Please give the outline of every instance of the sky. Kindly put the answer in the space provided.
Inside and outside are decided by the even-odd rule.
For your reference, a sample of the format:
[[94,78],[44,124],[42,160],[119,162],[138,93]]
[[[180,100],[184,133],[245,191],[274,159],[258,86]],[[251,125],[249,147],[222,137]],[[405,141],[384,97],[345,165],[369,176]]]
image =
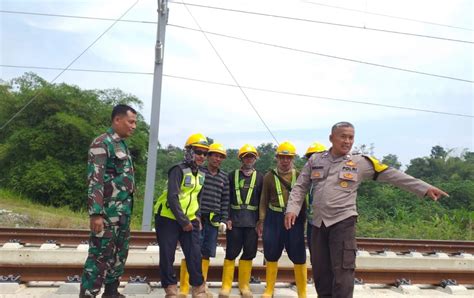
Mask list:
[[[270,142],[292,141],[301,156],[312,142],[318,141],[330,147],[328,137],[332,124],[341,121],[351,121],[356,127],[356,146],[373,144],[375,156],[381,158],[388,154],[396,154],[405,167],[413,158],[429,156],[432,146],[440,145],[458,154],[464,150],[474,151],[474,114],[473,1],[338,0],[290,1],[214,1],[178,0],[169,3],[169,17],[166,34],[159,134],[159,141],[164,146],[171,144],[182,147],[189,134],[200,132],[229,148],[238,148],[246,143],[257,145]],[[0,78],[6,82],[31,70],[51,82],[61,71],[27,68],[32,66],[39,67],[65,68],[114,22],[106,20],[67,18],[11,13],[7,11],[117,19],[134,4],[136,0],[1,0],[0,5],[0,66]],[[141,0],[122,18],[141,22],[118,22],[78,59],[69,68],[138,72],[146,74],[105,73],[66,71],[55,81],[76,85],[84,89],[102,89],[117,88],[135,95],[144,102],[140,112],[148,122],[158,115],[151,115],[157,12],[157,1]],[[205,31],[240,38],[236,39],[199,32],[199,28]],[[215,10],[205,6],[224,8]],[[201,81],[226,84],[218,85]]]

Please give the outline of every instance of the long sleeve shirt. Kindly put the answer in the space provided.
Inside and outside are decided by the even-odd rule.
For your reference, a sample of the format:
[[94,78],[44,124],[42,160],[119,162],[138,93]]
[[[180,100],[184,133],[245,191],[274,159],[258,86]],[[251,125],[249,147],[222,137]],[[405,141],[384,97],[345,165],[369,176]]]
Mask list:
[[[270,171],[265,174],[263,181],[263,185],[262,194],[260,199],[259,212],[259,219],[262,223],[264,221],[267,210],[270,204],[275,207],[279,207],[280,206],[275,183],[275,175]],[[291,171],[285,174],[277,173],[281,178],[286,181],[288,185],[291,185],[292,175]],[[286,187],[281,183],[282,194],[285,207],[288,201],[289,193]],[[296,171],[296,176],[298,176],[300,172]]]
[[88,156],[87,176],[88,186],[88,211],[89,215],[99,215],[106,216],[111,220],[117,219],[119,215],[130,215],[132,211],[133,199],[133,194],[135,190],[135,186],[134,169],[132,159],[125,141],[118,136],[110,127],[107,132],[94,139],[90,146]]
[[313,211],[313,215],[312,224],[317,227],[321,227],[322,221],[328,227],[337,223],[349,217],[358,215],[356,208],[356,200],[358,187],[363,180],[370,179],[382,182],[387,182],[402,189],[412,192],[421,197],[424,196],[431,185],[393,168],[388,167],[379,163],[375,160],[363,155],[352,155],[350,154],[338,157],[333,157],[328,150],[327,152],[313,154],[303,168],[299,177],[291,192],[286,212],[291,212],[298,214],[304,201],[310,187],[312,185],[312,191],[313,201],[311,207]]

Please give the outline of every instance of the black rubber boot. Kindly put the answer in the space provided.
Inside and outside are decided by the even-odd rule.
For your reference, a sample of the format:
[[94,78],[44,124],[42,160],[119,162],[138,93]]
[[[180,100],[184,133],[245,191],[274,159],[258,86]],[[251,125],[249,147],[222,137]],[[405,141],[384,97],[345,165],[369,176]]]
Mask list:
[[102,296],[102,298],[125,298],[125,296],[119,293],[118,290],[118,288],[120,283],[118,280],[114,282],[109,284],[105,284],[105,290]]
[[79,296],[79,298],[88,298],[92,297],[95,298],[96,296],[97,295],[93,295],[88,293],[86,295],[86,289],[82,288],[82,287],[81,285]]

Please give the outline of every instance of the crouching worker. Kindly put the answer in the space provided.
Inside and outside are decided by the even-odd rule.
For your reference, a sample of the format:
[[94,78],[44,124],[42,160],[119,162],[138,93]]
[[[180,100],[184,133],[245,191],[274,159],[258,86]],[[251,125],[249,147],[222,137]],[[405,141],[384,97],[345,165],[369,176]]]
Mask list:
[[259,214],[258,209],[263,182],[263,175],[255,170],[255,163],[258,156],[257,150],[253,146],[246,144],[239,150],[238,157],[241,162],[241,167],[229,174],[230,188],[230,200],[231,204],[229,220],[227,221],[226,246],[226,251],[222,279],[222,287],[218,297],[229,297],[231,290],[234,276],[235,260],[243,249],[243,252],[240,258],[238,268],[238,284],[242,297],[253,297],[249,284],[252,267],[252,261],[256,256],[258,240],[256,226]]
[[173,266],[177,244],[179,241],[186,259],[189,281],[192,286],[192,297],[213,297],[206,292],[201,265],[199,202],[198,197],[204,182],[204,174],[198,169],[203,163],[209,147],[206,136],[198,133],[190,136],[185,143],[185,150],[184,161],[172,167],[168,172],[168,181],[167,190],[158,199],[154,207],[156,236],[160,249],[159,265],[162,285],[165,290],[166,297],[176,298],[178,294],[176,277]]

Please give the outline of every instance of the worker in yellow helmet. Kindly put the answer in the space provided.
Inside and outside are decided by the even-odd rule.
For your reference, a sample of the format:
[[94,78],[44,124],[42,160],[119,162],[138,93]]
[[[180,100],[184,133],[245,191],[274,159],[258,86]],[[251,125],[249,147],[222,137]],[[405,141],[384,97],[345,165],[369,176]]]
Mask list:
[[239,149],[238,156],[241,163],[241,167],[230,173],[228,178],[230,182],[230,205],[229,220],[227,221],[226,244],[226,253],[224,263],[222,279],[222,287],[218,297],[229,297],[231,291],[234,274],[235,264],[235,260],[243,250],[238,267],[238,285],[242,297],[253,297],[249,285],[252,267],[252,261],[255,257],[257,252],[258,236],[256,229],[259,214],[258,211],[263,182],[263,175],[255,170],[255,164],[258,157],[258,153],[254,146],[246,144]]
[[[307,226],[306,231],[307,243],[310,254],[310,260],[312,260],[311,255],[312,257],[311,242],[312,230],[313,226],[311,222],[312,222],[313,216],[313,208],[311,207],[313,200],[312,191],[312,187],[310,187],[310,189],[307,195],[306,196],[306,207]],[[308,161],[314,153],[318,153],[323,152],[327,150],[325,146],[322,144],[318,142],[313,142],[308,148],[305,154],[305,157]]]
[[[226,150],[221,143],[214,143],[209,146],[209,150],[207,156],[207,166],[201,167],[201,171],[205,174],[205,180],[200,197],[200,208],[202,229],[200,233],[200,240],[202,260],[202,270],[204,281],[206,281],[211,257],[215,257],[217,244],[218,232],[220,224],[227,222],[229,203],[229,182],[227,173],[220,169],[221,163],[227,156]],[[189,276],[186,267],[186,261],[184,258],[181,263],[180,278],[180,287],[179,296],[184,298],[188,295],[189,289]]]
[[266,261],[266,281],[267,285],[262,297],[272,297],[277,276],[278,268],[278,261],[285,247],[289,258],[294,264],[294,271],[298,297],[306,297],[307,270],[306,265],[306,252],[304,240],[305,212],[304,208],[297,218],[294,226],[288,230],[284,228],[284,220],[286,207],[290,191],[296,180],[299,173],[294,167],[293,161],[296,154],[296,147],[290,142],[287,141],[280,144],[277,148],[276,152],[277,168],[267,173],[264,178],[263,187],[259,209],[259,219],[258,230],[259,234],[263,236],[264,256]]
[[207,139],[204,135],[198,133],[190,136],[185,143],[183,162],[171,167],[168,172],[167,190],[158,199],[154,207],[156,236],[160,249],[159,265],[162,285],[165,290],[166,297],[177,298],[177,282],[173,266],[178,240],[187,261],[187,270],[190,276],[190,283],[192,287],[192,297],[212,297],[211,293],[207,293],[201,267],[201,255],[199,239],[200,231],[199,196],[204,183],[205,174],[198,168],[204,163],[209,147]]

